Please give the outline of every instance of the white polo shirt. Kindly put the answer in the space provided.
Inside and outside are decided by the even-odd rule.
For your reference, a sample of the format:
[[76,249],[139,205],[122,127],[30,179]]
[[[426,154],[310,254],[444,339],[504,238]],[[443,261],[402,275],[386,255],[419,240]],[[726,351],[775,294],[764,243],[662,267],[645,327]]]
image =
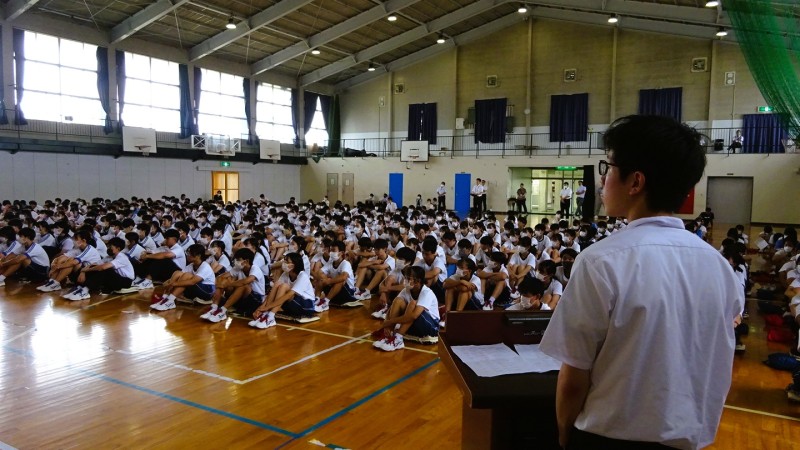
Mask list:
[[686,231],[681,220],[673,217],[651,217],[632,221],[627,228],[591,246],[575,260],[570,281],[541,342],[543,352],[573,367],[591,371],[591,384],[585,404],[575,423],[577,429],[617,439],[651,441],[682,449],[692,449],[707,446],[714,440],[731,379],[735,338],[732,321],[743,309],[744,293],[730,265],[715,249]]
[[[435,295],[431,289],[424,285],[423,284],[418,297],[416,300],[418,306],[422,306],[436,321],[440,320],[438,305],[438,301]],[[408,289],[403,289],[398,295],[398,297],[403,299],[408,302],[414,300]]]

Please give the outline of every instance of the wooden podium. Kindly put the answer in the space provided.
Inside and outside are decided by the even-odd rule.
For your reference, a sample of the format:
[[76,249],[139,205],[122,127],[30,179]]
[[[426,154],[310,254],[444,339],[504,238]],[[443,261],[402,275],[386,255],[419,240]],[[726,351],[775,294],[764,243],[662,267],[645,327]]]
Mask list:
[[451,346],[493,344],[538,344],[553,312],[526,312],[480,311],[452,312],[447,313],[447,329],[440,333],[438,353],[463,394],[462,417],[462,449],[559,449],[555,409],[555,400],[557,372],[520,374],[494,377],[479,377],[452,352]]

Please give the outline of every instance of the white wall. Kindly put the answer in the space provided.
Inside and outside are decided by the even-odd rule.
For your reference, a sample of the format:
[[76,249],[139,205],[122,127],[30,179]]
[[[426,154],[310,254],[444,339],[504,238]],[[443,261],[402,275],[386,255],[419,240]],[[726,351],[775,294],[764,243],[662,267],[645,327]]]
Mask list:
[[138,156],[114,158],[110,156],[20,152],[14,155],[6,152],[0,152],[0,199],[21,199],[42,201],[55,198],[86,198],[101,197],[114,199],[122,197],[156,197],[185,194],[191,198],[211,198],[211,170],[240,172],[240,198],[258,197],[262,193],[272,200],[284,203],[300,192],[300,166],[266,163],[255,164],[232,161],[229,168],[221,168],[218,161],[199,161],[194,163],[189,160]]

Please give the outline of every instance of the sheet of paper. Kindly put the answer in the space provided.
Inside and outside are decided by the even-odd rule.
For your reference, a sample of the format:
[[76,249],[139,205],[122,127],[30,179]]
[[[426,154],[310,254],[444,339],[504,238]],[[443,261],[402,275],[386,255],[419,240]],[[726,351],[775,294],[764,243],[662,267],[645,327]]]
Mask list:
[[539,345],[535,344],[526,345],[520,344],[516,344],[515,349],[520,356],[521,357],[531,362],[535,367],[534,372],[539,372],[558,371],[561,367],[561,362],[545,354],[539,349]]
[[755,244],[759,250],[764,250],[769,244],[763,239],[760,238],[756,240]]
[[519,354],[504,344],[496,344],[492,345],[464,346],[453,346],[451,350],[480,377],[492,377],[509,374],[532,373],[539,373],[559,369],[561,364],[538,351],[538,345],[522,347],[536,347],[536,349],[525,348],[526,355]]

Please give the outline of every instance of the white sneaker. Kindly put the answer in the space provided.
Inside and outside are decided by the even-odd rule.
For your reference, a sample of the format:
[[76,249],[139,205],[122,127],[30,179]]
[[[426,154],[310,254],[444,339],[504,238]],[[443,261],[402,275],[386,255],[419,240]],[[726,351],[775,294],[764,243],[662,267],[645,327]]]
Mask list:
[[1,287],[5,286],[6,282],[5,284],[5,280],[1,280],[3,281],[0,281],[0,287]]
[[134,277],[136,278],[132,281],[132,286],[135,286],[139,284],[143,281],[143,278],[138,277]]
[[483,310],[488,311],[492,311],[494,308],[493,302],[491,301],[486,301],[483,306]]
[[521,297],[521,295],[518,290],[514,290],[510,295],[510,298],[515,300]]
[[373,347],[378,349],[382,348],[383,345],[387,343],[388,339],[387,338],[383,338],[383,339],[375,341],[373,344]]
[[78,297],[75,299],[80,300],[86,300],[91,298],[91,294],[90,294],[88,289],[87,288],[83,288],[79,293],[74,295],[74,297]]
[[360,289],[356,289],[356,290],[353,295],[354,298],[360,300],[363,293]]
[[77,286],[75,287],[66,293],[61,296],[66,299],[70,299],[69,297],[73,296],[73,295],[81,290],[81,287]]
[[219,307],[215,305],[211,305],[213,306],[206,312],[202,315],[199,318],[207,320],[218,311]]
[[137,286],[140,290],[149,289],[153,288],[154,286],[152,280],[146,279],[145,278],[142,282],[137,285]]
[[49,288],[49,286],[53,284],[55,280],[49,279],[46,283],[36,288],[39,291],[43,291],[44,293],[44,289]]
[[248,321],[248,325],[252,327],[259,328],[258,323],[262,321],[265,321],[268,315],[267,313],[262,313],[259,317],[249,322]]
[[153,309],[157,309],[157,305],[158,305],[166,301],[166,297],[164,296],[159,296],[159,301],[152,303],[151,302],[150,308]]
[[383,344],[379,347],[381,350],[389,352],[398,350],[404,348],[404,343],[402,338],[396,335],[389,339]]
[[369,290],[365,290],[362,294],[359,300],[367,300],[372,298],[372,295],[370,291]]
[[256,328],[262,329],[266,329],[277,325],[276,321],[274,318],[270,319],[265,314],[264,319],[265,320],[260,320],[255,324]]
[[330,301],[326,298],[322,299],[320,299],[315,305],[314,310],[315,308],[315,312],[320,313],[329,310],[329,305]]
[[226,309],[225,307],[221,307],[212,315],[207,319],[212,323],[216,323],[224,321],[227,319]]
[[42,286],[38,289],[43,292],[52,292],[61,290],[62,288],[61,284],[57,282],[54,281],[48,285]]
[[173,309],[177,308],[176,307],[176,305],[174,301],[165,299],[155,304],[151,305],[151,308],[158,311],[165,311]]
[[388,306],[384,306],[380,309],[375,311],[370,315],[374,318],[377,319],[384,319],[386,315],[386,311],[388,310]]

